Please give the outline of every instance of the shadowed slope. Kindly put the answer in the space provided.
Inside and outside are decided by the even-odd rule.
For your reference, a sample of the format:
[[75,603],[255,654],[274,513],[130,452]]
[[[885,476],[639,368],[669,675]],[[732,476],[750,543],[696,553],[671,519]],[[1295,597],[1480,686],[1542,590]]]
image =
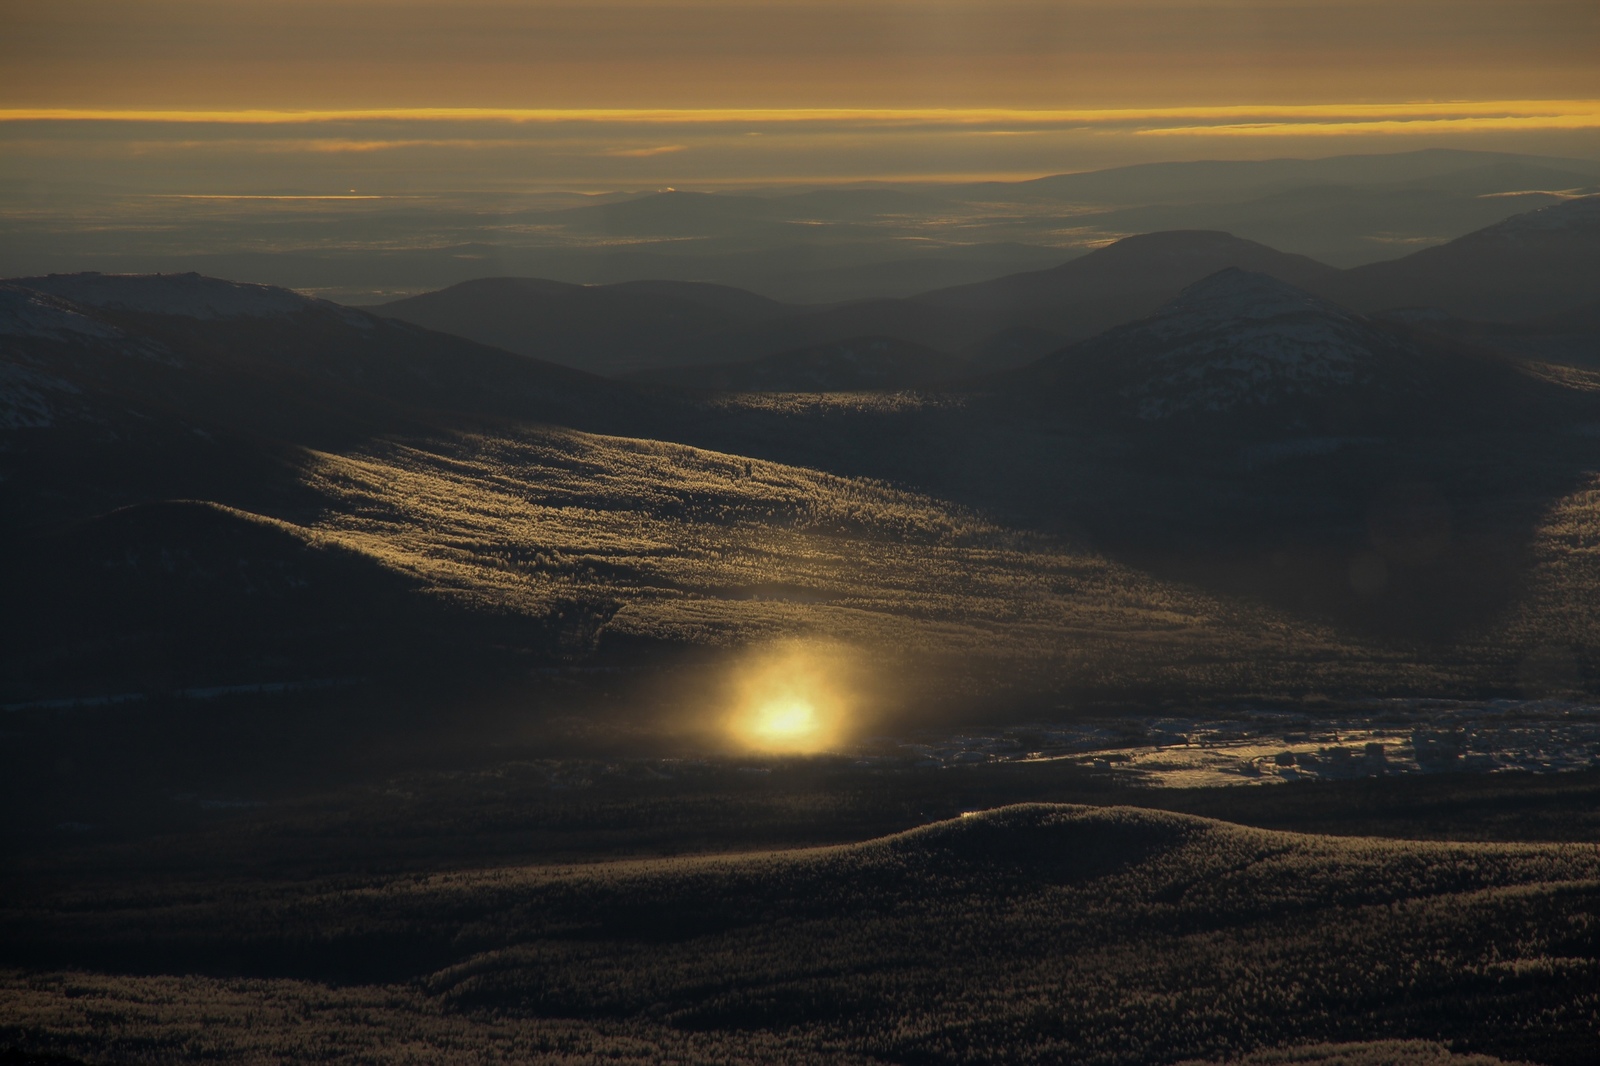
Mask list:
[[1396,401],[1416,401],[1430,384],[1424,357],[1414,345],[1352,313],[1269,276],[1229,268],[1196,283],[1150,316],[1068,349],[1014,375],[1009,387],[1094,416],[1153,422],[1227,418],[1229,431],[1239,432],[1254,413],[1299,432],[1345,432],[1392,422]]
[[1325,290],[1353,306],[1373,310],[1421,305],[1472,319],[1509,320],[1561,312],[1593,299],[1600,286],[1600,196],[1585,196],[1516,216],[1452,241],[1405,257],[1352,269]]
[[89,275],[28,279],[58,296],[11,282],[0,293],[0,434],[5,437],[3,496],[21,524],[84,517],[122,505],[175,497],[211,498],[257,511],[285,503],[285,470],[297,446],[339,447],[379,434],[505,419],[557,422],[597,429],[649,428],[662,407],[632,389],[572,370],[275,289],[197,277]]
[[731,287],[685,282],[633,282],[599,286],[584,286],[527,278],[486,278],[371,308],[374,313],[465,337],[521,354],[599,373],[613,373],[651,366],[660,361],[661,352],[708,333],[791,311],[789,306]]
[[418,581],[294,525],[200,501],[178,500],[132,506],[76,524],[51,536],[16,542],[0,566],[0,587],[7,589],[0,695],[6,701],[90,699],[267,684],[278,687],[329,683],[372,672],[410,671],[488,641],[484,629],[501,641],[520,641],[543,660],[556,658],[560,626],[533,619],[491,625],[424,593]]
[[961,361],[927,347],[884,336],[867,336],[812,346],[744,362],[665,368],[637,373],[635,379],[695,389],[731,391],[814,392],[917,388],[951,377],[964,367]]

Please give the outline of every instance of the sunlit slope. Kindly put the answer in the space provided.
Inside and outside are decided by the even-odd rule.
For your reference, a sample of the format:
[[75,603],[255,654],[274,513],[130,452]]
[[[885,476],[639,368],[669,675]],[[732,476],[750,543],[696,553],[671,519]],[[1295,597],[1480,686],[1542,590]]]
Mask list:
[[1153,579],[1051,540],[1003,528],[951,505],[874,482],[677,445],[551,429],[527,429],[506,436],[459,436],[414,443],[376,442],[343,455],[313,453],[303,476],[328,502],[316,532],[414,575],[439,593],[480,607],[537,614],[582,603],[596,616],[601,646],[631,638],[688,645],[726,646],[797,637],[824,638],[932,663],[974,685],[1048,681],[1051,685],[1245,691],[1381,683],[1402,686],[1429,678],[1419,668],[1261,609],[1236,606]]
[[[728,1061],[1117,1064],[1231,1059],[1262,1049],[1332,1041],[1428,1038],[1471,1051],[1554,1064],[1587,1063],[1600,1004],[1595,911],[1600,859],[1591,845],[1489,845],[1302,836],[1132,808],[1029,805],[996,810],[857,845],[782,853],[343,879],[197,903],[182,887],[104,901],[74,898],[8,927],[9,955],[79,970],[0,983],[11,1035],[87,1056],[111,1047],[219,1049],[238,1059],[316,1047],[332,1061],[387,1061],[452,1044],[468,1031],[491,1062],[537,1051],[614,1052],[625,1061]],[[1440,1048],[1378,1047],[1321,1050],[1331,1062],[1440,1062]],[[190,978],[93,976],[82,968],[111,967],[135,951],[143,972],[196,974]],[[275,976],[248,986],[275,1008],[244,1012],[236,985],[202,975]],[[1309,1051],[1256,1061],[1320,1061]]]
[[1525,593],[1509,611],[1503,625],[1491,629],[1486,643],[1513,652],[1522,684],[1533,691],[1553,695],[1579,689],[1600,663],[1600,479],[1592,476],[1578,490],[1552,503],[1530,537],[1530,564]]

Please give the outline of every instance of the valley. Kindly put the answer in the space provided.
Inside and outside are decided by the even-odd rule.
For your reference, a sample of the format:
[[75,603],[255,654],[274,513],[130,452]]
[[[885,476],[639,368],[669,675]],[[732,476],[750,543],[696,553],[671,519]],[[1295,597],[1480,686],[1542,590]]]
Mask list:
[[[201,274],[44,274],[0,282],[0,573],[8,604],[0,660],[0,1062],[654,1062],[1579,1064],[1595,1031],[1600,760],[1600,410],[1588,308],[1600,276],[1595,198],[1572,195],[1402,258],[1340,268],[1220,232],[1144,233],[1046,268],[822,307],[696,278],[594,284],[491,277],[369,308]],[[581,225],[662,225],[649,198],[618,201]],[[697,225],[737,208],[767,226],[770,201],[730,206],[706,194]]]

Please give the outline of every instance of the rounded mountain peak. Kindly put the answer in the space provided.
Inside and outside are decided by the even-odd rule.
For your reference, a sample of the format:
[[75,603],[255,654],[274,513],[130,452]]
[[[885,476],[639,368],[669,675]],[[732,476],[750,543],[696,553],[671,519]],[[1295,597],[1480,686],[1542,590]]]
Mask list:
[[1323,316],[1343,322],[1356,322],[1360,316],[1267,274],[1233,267],[1228,267],[1206,277],[1188,287],[1143,323],[1134,323],[1130,327],[1167,325],[1187,330],[1213,323],[1259,322],[1291,316]]
[[1061,353],[1041,370],[1104,413],[1119,410],[1141,421],[1222,415],[1246,409],[1279,411],[1285,424],[1310,426],[1335,421],[1324,408],[1335,396],[1360,391],[1406,388],[1414,377],[1416,353],[1405,342],[1358,315],[1267,275],[1230,267],[1196,282],[1147,318],[1112,330]]

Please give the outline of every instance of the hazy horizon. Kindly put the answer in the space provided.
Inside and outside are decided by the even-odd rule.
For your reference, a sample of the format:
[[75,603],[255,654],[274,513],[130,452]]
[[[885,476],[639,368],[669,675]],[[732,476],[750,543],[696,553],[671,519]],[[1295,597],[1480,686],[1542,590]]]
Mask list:
[[222,5],[176,0],[136,4],[72,0],[43,5],[9,0],[0,6],[9,31],[0,43],[0,179],[48,184],[79,180],[175,194],[302,192],[332,194],[571,187],[589,191],[703,183],[767,183],[1032,177],[1159,160],[1270,158],[1453,147],[1596,159],[1600,152],[1600,16],[1592,4],[1555,0],[1526,2],[1201,0],[940,2],[793,0],[755,5],[719,0],[606,0],[602,3],[396,0],[258,0]]

